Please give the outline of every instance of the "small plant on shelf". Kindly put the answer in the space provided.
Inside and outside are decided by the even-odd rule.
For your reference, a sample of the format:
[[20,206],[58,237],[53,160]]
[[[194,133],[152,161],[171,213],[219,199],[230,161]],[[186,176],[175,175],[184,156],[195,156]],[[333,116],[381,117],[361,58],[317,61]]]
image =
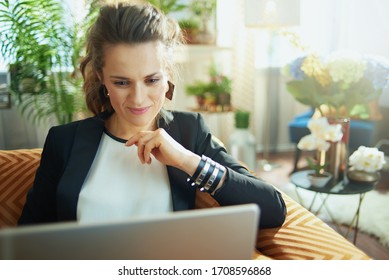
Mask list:
[[196,36],[198,43],[209,44],[213,44],[215,40],[215,37],[210,30],[209,25],[213,16],[215,15],[216,7],[216,0],[192,0],[190,4],[189,3],[189,8],[195,17],[196,17],[201,21],[200,26],[199,34]]
[[237,110],[234,114],[235,122],[235,127],[241,129],[245,129],[249,128],[250,114],[250,112],[241,110]]
[[192,84],[186,86],[186,90],[187,94],[192,96],[196,96],[198,102],[204,102],[198,104],[201,110],[205,110],[214,111],[218,110],[223,111],[227,111],[231,110],[231,99],[230,97],[232,89],[232,80],[228,77],[218,71],[215,64],[212,64],[209,69],[209,78],[210,78],[208,82],[202,81],[196,81]]
[[186,87],[186,91],[187,95],[191,96],[195,96],[197,101],[198,109],[201,110],[206,110],[205,105],[205,98],[208,87],[208,83],[201,81],[197,81],[190,85],[187,85]]
[[190,18],[188,19],[182,19],[178,22],[181,29],[182,29],[183,35],[185,39],[185,43],[190,44],[197,44],[196,37],[199,32],[200,25],[199,21],[194,18]]

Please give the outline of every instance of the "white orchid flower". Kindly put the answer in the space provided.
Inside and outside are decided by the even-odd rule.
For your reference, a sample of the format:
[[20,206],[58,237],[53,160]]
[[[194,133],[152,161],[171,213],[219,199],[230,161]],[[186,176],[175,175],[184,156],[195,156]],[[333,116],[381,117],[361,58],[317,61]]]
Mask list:
[[316,150],[316,145],[317,139],[312,133],[301,138],[297,146],[300,150],[311,151]]
[[325,139],[325,135],[324,134],[326,130],[326,129],[329,125],[327,118],[323,117],[319,118],[313,118],[309,120],[308,125],[307,125],[312,134],[321,139]]
[[313,135],[317,138],[322,140],[336,142],[341,140],[343,136],[342,127],[340,124],[329,124],[329,123],[327,119],[327,118],[323,117],[319,118],[311,119],[308,123],[308,127]]
[[317,139],[316,144],[316,150],[321,151],[327,151],[330,147],[330,143],[326,141],[321,139]]
[[334,124],[332,125],[328,125],[325,129],[324,136],[325,140],[333,142],[337,142],[341,140],[343,136],[342,127],[340,124]]
[[331,144],[322,139],[318,138],[314,135],[312,133],[301,138],[297,146],[300,150],[311,151],[317,150],[322,151],[326,151],[329,149],[330,145]]
[[374,147],[370,147],[360,146],[349,158],[349,165],[353,167],[357,170],[368,172],[375,172],[381,169],[385,163],[384,154],[383,152]]

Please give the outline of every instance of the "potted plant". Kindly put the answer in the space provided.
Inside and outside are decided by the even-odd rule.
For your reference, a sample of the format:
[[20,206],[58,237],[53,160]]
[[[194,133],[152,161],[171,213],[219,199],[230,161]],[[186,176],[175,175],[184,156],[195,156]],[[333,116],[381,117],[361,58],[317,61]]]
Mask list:
[[1,52],[9,66],[11,77],[11,91],[23,113],[30,119],[38,121],[54,118],[56,122],[62,124],[72,121],[77,113],[84,110],[81,78],[77,71],[79,58],[83,49],[86,27],[83,23],[91,20],[95,16],[98,9],[97,0],[88,1],[89,11],[83,22],[79,23],[69,23],[69,18],[61,2],[52,0],[37,0],[35,1],[5,1],[0,8],[0,32]]
[[328,181],[332,179],[332,174],[328,172],[326,172],[324,168],[328,164],[326,163],[321,164],[319,160],[314,160],[308,157],[307,156],[307,161],[308,165],[314,172],[308,174],[308,178],[311,183],[312,186],[319,187],[324,187],[327,185]]
[[242,110],[236,110],[234,114],[235,124],[235,128],[242,129],[248,129],[249,127],[250,112]]
[[215,64],[211,64],[209,71],[209,82],[200,81],[196,81],[192,84],[186,86],[186,91],[188,95],[196,96],[200,100],[204,103],[205,109],[212,111],[218,110],[223,111],[227,111],[231,110],[231,100],[232,80],[228,77],[217,70]]
[[178,21],[179,25],[182,30],[185,40],[187,44],[196,44],[197,42],[196,38],[199,32],[199,27],[200,25],[198,21],[194,18],[190,18],[188,19],[182,19]]
[[197,104],[199,109],[201,110],[205,110],[205,99],[206,93],[208,89],[208,83],[201,81],[195,81],[194,83],[186,86],[186,91],[187,95],[196,97]]
[[319,154],[317,155],[318,160],[313,160],[307,157],[307,162],[309,167],[314,171],[308,175],[308,178],[311,182],[312,186],[319,187],[324,187],[331,178],[333,177],[331,173],[325,171],[325,168],[328,164],[321,159],[326,159],[323,157],[318,155],[326,152],[330,147],[330,142],[338,142],[342,140],[343,134],[341,125],[337,124],[329,124],[327,118],[321,117],[322,118],[311,119],[308,124],[311,134],[305,136],[301,138],[297,146],[300,150],[311,151],[317,151]]
[[215,13],[216,7],[216,0],[192,0],[191,5],[190,3],[189,8],[193,14],[201,20],[201,24],[199,32],[197,36],[197,42],[205,44],[213,44],[215,40],[215,35],[210,32],[209,27],[209,23],[212,17]]
[[380,175],[378,171],[381,170],[386,162],[384,156],[384,152],[380,151],[375,147],[369,147],[361,146],[349,156],[349,161],[350,169],[348,170],[347,175],[348,179],[356,183],[374,183],[380,179]]
[[215,64],[212,64],[209,70],[209,72],[211,80],[209,87],[209,91],[213,93],[217,96],[217,104],[221,106],[223,111],[230,109],[231,101],[232,81],[230,78],[223,74],[218,71]]

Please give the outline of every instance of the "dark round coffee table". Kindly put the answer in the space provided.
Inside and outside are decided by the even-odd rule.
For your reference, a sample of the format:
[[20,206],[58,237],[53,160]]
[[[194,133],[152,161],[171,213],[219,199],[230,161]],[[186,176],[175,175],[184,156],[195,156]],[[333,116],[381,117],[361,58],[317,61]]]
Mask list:
[[354,216],[348,228],[347,232],[343,234],[346,239],[354,226],[354,237],[353,242],[355,245],[358,232],[360,208],[366,193],[374,189],[376,183],[357,183],[348,181],[347,178],[338,182],[332,180],[327,183],[327,185],[321,188],[312,186],[307,175],[313,171],[311,170],[297,171],[291,175],[291,181],[296,187],[296,194],[301,205],[303,205],[301,197],[297,189],[303,189],[314,192],[315,194],[307,209],[311,211],[315,201],[319,197],[321,201],[319,208],[314,213],[316,216],[324,207],[329,215],[333,223],[337,228],[338,232],[343,233],[339,224],[337,223],[332,214],[330,208],[326,203],[329,195],[348,195],[359,194],[359,202]]

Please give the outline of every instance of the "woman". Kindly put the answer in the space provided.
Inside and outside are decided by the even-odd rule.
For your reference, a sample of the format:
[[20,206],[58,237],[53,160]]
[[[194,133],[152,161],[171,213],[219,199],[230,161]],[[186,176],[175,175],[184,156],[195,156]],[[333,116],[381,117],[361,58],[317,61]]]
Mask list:
[[172,58],[173,47],[180,42],[181,34],[177,24],[148,4],[136,5],[122,3],[115,6],[104,6],[89,32],[86,55],[81,64],[87,105],[94,117],[50,129],[45,144],[33,188],[29,192],[19,223],[43,223],[72,220],[83,222],[122,219],[135,215],[146,215],[194,208],[196,187],[209,192],[221,206],[256,202],[261,208],[260,227],[276,227],[281,225],[285,218],[285,205],[280,194],[270,185],[253,176],[214,141],[200,114],[177,112],[169,112],[163,109],[166,98],[171,100],[174,88]]

